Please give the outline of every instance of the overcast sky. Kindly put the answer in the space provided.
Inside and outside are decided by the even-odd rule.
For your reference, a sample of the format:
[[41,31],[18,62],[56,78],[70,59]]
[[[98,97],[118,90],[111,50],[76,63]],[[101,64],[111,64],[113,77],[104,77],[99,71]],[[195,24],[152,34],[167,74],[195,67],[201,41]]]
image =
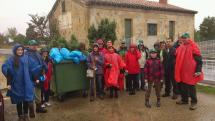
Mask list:
[[[38,13],[40,15],[47,15],[51,9],[55,1],[56,0],[0,0],[0,33],[5,33],[7,30],[7,28],[14,27],[16,27],[19,33],[25,34],[25,31],[27,27],[27,23],[30,19],[31,18],[27,15],[30,14],[34,14]],[[198,29],[200,24],[203,20],[204,17],[211,16],[215,16],[215,8],[214,6],[215,2],[212,0],[168,0],[169,3],[175,5],[189,9],[195,10],[199,12],[196,16],[195,21],[195,25],[196,29]],[[152,0],[155,1],[159,1],[157,0]]]

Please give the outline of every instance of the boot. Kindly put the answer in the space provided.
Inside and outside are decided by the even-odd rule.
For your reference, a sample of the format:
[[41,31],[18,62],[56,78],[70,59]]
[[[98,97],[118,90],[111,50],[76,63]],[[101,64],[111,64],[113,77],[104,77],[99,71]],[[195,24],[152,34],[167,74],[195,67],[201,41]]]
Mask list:
[[34,103],[33,102],[31,103],[29,103],[29,114],[30,118],[35,118]]
[[94,96],[90,96],[90,102],[93,102],[94,100]]
[[160,99],[157,99],[157,103],[156,106],[159,107],[161,106]]
[[196,110],[197,108],[197,104],[191,103],[190,110]]
[[25,121],[24,116],[25,115],[20,115],[18,121]]
[[175,100],[179,97],[178,96],[177,94],[173,94],[172,99]]
[[147,108],[151,108],[151,106],[148,99],[147,101],[146,99],[145,104],[145,105]]
[[41,107],[41,103],[37,104],[36,105],[36,113],[47,113],[47,110]]
[[29,114],[24,114],[24,121],[30,121],[28,115]]
[[118,92],[116,88],[115,91],[115,98],[118,98]]
[[181,101],[177,101],[176,104],[181,105],[187,105],[189,103],[187,102]]

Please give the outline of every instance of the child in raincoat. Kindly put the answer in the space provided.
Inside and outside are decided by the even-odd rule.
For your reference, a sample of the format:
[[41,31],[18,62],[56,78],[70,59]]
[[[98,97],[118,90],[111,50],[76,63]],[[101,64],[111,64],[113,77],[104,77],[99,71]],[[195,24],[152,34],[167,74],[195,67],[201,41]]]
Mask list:
[[51,106],[51,104],[49,102],[50,90],[50,86],[52,75],[53,69],[52,65],[52,61],[49,57],[49,52],[47,48],[43,48],[41,51],[41,55],[43,60],[47,65],[48,66],[48,70],[45,74],[45,79],[43,83],[43,86],[41,91],[42,107],[45,108],[47,106]]
[[34,69],[29,67],[28,58],[24,53],[24,48],[22,45],[18,44],[14,46],[13,51],[13,56],[9,57],[9,59],[4,63],[2,67],[2,71],[5,76],[7,79],[7,90],[8,88],[7,97],[8,95],[11,99],[12,104],[16,104],[17,113],[18,113],[19,120],[27,120],[28,116],[28,108],[29,103],[32,103],[34,99],[34,82],[31,80],[30,75],[30,71],[33,75],[34,74],[32,70],[36,70]]
[[145,87],[147,90],[146,89],[145,100],[145,105],[147,108],[151,108],[151,106],[149,102],[150,95],[151,93],[151,89],[153,88],[153,84],[155,86],[155,90],[157,98],[157,107],[160,107],[161,103],[160,105],[160,99],[161,85],[162,81],[163,83],[163,78],[164,72],[163,65],[161,61],[158,57],[158,55],[157,50],[153,49],[151,50],[150,51],[150,57],[146,62],[144,69],[145,77]]

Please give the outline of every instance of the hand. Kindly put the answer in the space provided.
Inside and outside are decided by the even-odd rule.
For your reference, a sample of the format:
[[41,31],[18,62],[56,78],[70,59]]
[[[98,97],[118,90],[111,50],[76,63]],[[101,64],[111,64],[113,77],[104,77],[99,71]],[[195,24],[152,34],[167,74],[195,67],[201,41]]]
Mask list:
[[148,90],[148,82],[146,82],[145,85],[145,89]]
[[163,80],[159,81],[162,83],[163,83]]
[[36,80],[36,82],[38,85],[40,81],[38,80]]
[[7,88],[9,90],[11,90],[11,85],[8,85]]
[[201,72],[197,72],[193,75],[196,77],[200,76],[201,74]]

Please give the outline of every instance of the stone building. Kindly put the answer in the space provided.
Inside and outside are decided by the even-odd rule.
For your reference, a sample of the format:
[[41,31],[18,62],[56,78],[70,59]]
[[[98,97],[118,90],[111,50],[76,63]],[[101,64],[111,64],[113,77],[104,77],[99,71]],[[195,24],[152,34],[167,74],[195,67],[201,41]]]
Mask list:
[[57,27],[61,35],[67,39],[70,39],[71,34],[75,34],[78,39],[83,42],[88,43],[87,35],[89,26],[93,24],[97,27],[101,19],[107,18],[110,20],[115,20],[117,24],[117,28],[116,30],[117,36],[117,40],[115,44],[117,46],[120,41],[124,40],[128,43],[136,43],[138,39],[142,39],[147,46],[151,47],[157,40],[161,41],[166,39],[170,37],[176,40],[180,33],[186,32],[190,32],[192,39],[194,36],[194,22],[195,14],[198,12],[196,11],[186,9],[176,6],[168,4],[168,0],[159,0],[159,2],[150,1],[144,0],[56,0],[56,1],[48,16],[49,21],[50,23],[57,22]]

